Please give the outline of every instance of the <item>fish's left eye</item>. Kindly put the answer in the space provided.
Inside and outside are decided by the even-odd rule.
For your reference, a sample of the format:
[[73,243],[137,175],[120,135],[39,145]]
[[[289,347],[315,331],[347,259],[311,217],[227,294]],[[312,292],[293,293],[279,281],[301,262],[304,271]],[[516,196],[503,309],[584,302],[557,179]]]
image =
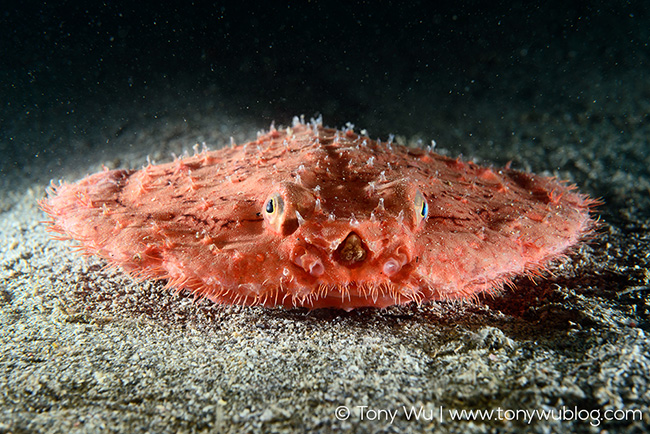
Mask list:
[[428,211],[428,205],[425,198],[420,191],[417,191],[414,200],[414,204],[416,212],[417,220],[418,224],[427,219]]

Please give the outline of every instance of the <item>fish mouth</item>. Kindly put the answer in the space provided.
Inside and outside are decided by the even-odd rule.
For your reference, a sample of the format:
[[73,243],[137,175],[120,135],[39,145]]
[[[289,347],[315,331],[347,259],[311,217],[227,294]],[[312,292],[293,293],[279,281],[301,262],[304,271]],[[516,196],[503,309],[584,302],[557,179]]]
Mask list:
[[[361,282],[372,281],[381,276],[387,280],[397,281],[405,279],[411,267],[407,267],[411,262],[413,258],[412,252],[405,243],[401,242],[392,245],[388,252],[383,251],[378,252],[369,248],[367,241],[362,238],[358,231],[349,231],[345,237],[330,244],[330,249],[319,247],[324,242],[311,242],[301,243],[293,247],[290,256],[292,263],[307,273],[311,279],[317,279],[324,284],[338,273],[338,282]],[[375,240],[372,244],[378,244]]]
[[339,245],[333,254],[333,258],[335,261],[348,268],[356,268],[361,266],[368,256],[368,248],[358,234],[352,231],[346,237]]

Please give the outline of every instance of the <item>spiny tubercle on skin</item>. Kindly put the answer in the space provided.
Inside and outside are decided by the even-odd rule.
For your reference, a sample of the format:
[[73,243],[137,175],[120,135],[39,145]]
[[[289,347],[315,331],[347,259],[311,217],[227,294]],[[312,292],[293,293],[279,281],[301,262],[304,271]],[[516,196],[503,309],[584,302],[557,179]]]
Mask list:
[[79,241],[86,253],[98,255],[138,277],[168,280],[168,285],[222,303],[320,307],[354,308],[473,297],[480,292],[493,292],[519,274],[537,275],[592,231],[594,224],[589,212],[595,201],[576,192],[574,188],[554,179],[504,168],[497,170],[435,154],[429,149],[409,148],[389,142],[380,143],[355,133],[350,126],[342,131],[323,127],[319,119],[308,123],[295,119],[292,127],[260,134],[256,141],[211,152],[205,151],[165,164],[147,166],[141,170],[108,170],[85,178],[76,183],[50,187],[49,197],[39,203],[52,219],[50,230]]

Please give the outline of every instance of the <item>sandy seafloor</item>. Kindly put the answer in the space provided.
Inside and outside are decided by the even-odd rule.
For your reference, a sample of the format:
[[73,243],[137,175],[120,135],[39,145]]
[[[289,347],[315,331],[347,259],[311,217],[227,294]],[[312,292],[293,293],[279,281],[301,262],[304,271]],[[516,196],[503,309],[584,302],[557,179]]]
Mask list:
[[[517,69],[496,65],[489,75],[470,71],[463,77],[421,80],[399,98],[376,87],[366,94],[351,85],[333,93],[310,91],[309,103],[291,104],[303,83],[287,76],[288,100],[267,104],[255,88],[235,99],[222,81],[210,86],[190,73],[155,74],[148,80],[107,79],[89,89],[54,76],[35,78],[19,68],[3,71],[3,80],[10,82],[2,109],[2,174],[0,180],[0,433],[79,433],[328,432],[339,430],[367,433],[382,432],[644,432],[650,425],[650,170],[650,72],[644,51],[590,49],[591,38],[577,44],[523,53]],[[394,132],[398,141],[409,144],[435,139],[441,152],[497,167],[511,161],[514,168],[561,177],[577,184],[582,192],[604,200],[597,212],[601,225],[596,236],[553,267],[553,274],[540,280],[517,279],[515,289],[467,303],[438,302],[426,305],[344,311],[219,306],[164,289],[164,282],[137,282],[96,258],[83,258],[72,250],[73,243],[50,240],[37,204],[51,179],[73,181],[106,167],[141,167],[149,158],[163,163],[203,142],[215,150],[234,137],[240,144],[274,121],[287,126],[294,114],[312,115],[323,112],[325,125],[341,127],[346,120],[380,138]],[[525,420],[517,410],[564,410],[564,420]],[[453,421],[454,410],[494,410],[493,418]],[[426,410],[420,420],[407,417],[403,406]],[[336,417],[343,406],[351,411],[346,421]],[[620,420],[600,420],[611,409]],[[478,90],[477,77],[488,77]]]

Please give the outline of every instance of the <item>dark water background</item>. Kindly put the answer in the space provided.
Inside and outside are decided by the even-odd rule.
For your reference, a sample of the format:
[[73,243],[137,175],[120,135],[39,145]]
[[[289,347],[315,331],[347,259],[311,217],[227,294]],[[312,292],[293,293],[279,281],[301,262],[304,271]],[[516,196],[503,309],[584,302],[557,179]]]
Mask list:
[[[647,2],[493,2],[467,1],[438,5],[433,2],[310,2],[292,5],[230,2],[41,2],[30,1],[4,7],[0,19],[0,79],[2,94],[0,150],[2,171],[12,170],[41,158],[57,158],[68,143],[84,135],[91,147],[102,146],[99,136],[115,122],[133,123],[174,113],[187,115],[216,106],[231,115],[268,125],[272,120],[287,124],[295,114],[323,114],[326,124],[340,126],[349,121],[382,138],[388,134],[419,135],[463,152],[463,143],[493,140],[497,147],[517,128],[514,112],[528,116],[528,141],[534,144],[550,127],[547,122],[569,115],[597,125],[619,115],[633,115],[646,123],[648,114],[634,103],[649,98],[647,85],[628,82],[630,72],[648,69],[650,30]],[[489,152],[499,161],[499,153]]]

